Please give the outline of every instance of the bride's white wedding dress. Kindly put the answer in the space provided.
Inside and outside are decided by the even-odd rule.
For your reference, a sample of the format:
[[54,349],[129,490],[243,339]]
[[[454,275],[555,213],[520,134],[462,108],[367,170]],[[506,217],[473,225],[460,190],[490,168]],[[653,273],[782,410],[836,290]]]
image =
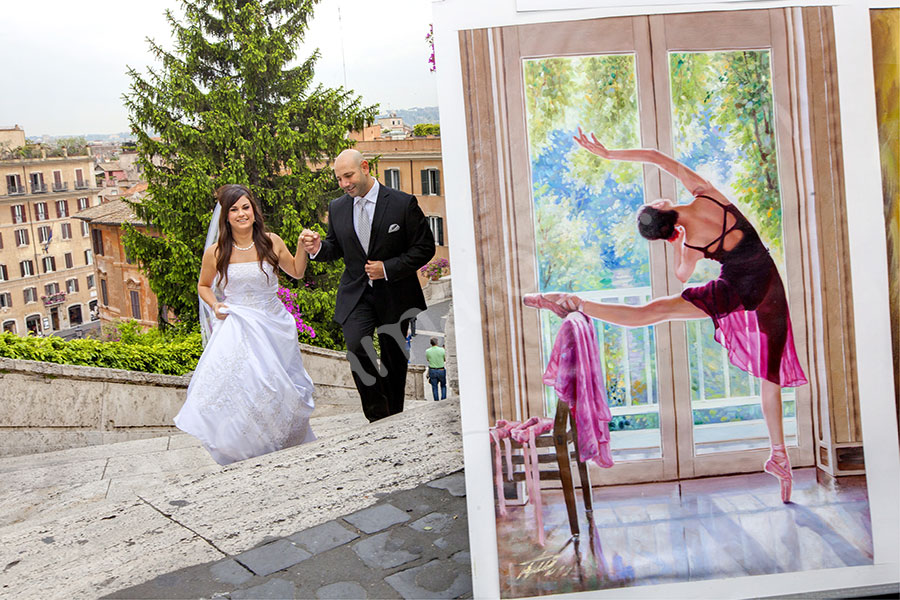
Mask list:
[[314,407],[312,382],[303,365],[295,322],[276,295],[278,280],[273,267],[265,260],[261,271],[258,261],[244,263],[231,263],[228,268],[228,281],[224,291],[227,317],[217,322],[191,379],[185,404],[174,420],[178,428],[198,438],[219,464],[227,464],[316,439],[308,423]]

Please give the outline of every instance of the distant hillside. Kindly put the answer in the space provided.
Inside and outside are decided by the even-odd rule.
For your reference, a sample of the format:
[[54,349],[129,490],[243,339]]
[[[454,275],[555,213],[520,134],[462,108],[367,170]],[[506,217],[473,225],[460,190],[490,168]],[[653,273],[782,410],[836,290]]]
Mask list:
[[390,114],[394,114],[403,119],[404,123],[411,126],[422,123],[439,123],[439,107],[418,107],[407,109],[393,109],[378,115],[378,118],[390,116]]
[[[411,126],[422,123],[439,123],[439,107],[417,107],[406,109],[394,109],[378,115],[378,117],[387,117],[392,113],[402,118],[405,123]],[[41,142],[51,144],[61,137],[84,137],[88,142],[97,141],[111,143],[118,143],[135,140],[135,136],[129,132],[121,132],[109,134],[83,134],[79,136],[63,136],[49,135],[27,136],[28,140],[32,142]]]
[[119,132],[121,133],[103,134],[83,134],[68,136],[49,135],[49,134],[34,136],[27,136],[27,140],[33,142],[39,142],[52,144],[58,139],[63,138],[82,137],[89,142],[95,141],[113,143],[120,143],[126,141],[133,141],[136,137],[128,132]]

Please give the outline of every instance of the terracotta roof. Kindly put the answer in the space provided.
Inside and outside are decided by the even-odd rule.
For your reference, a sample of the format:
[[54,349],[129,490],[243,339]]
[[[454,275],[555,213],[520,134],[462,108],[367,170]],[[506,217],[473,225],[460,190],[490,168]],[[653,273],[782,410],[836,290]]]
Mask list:
[[133,200],[137,200],[145,194],[148,187],[148,183],[144,181],[140,181],[123,192],[122,191],[122,196],[132,198]]
[[94,224],[115,225],[119,225],[126,222],[136,225],[146,225],[139,218],[135,216],[131,207],[124,200],[117,199],[100,205],[88,208],[75,214],[74,217]]
[[97,164],[97,167],[105,171],[117,171],[124,170],[118,162],[108,162],[102,163]]

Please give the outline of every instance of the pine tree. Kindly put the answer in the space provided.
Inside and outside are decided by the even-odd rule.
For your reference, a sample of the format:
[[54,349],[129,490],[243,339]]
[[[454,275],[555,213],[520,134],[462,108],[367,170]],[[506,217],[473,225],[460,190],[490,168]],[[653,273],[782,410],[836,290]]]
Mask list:
[[[149,192],[133,207],[136,215],[160,232],[158,238],[126,226],[125,247],[140,262],[161,305],[170,307],[181,321],[197,320],[196,286],[205,235],[214,205],[214,189],[225,183],[246,183],[260,201],[268,229],[279,234],[293,250],[302,227],[318,226],[329,199],[339,195],[331,168],[313,169],[309,165],[322,165],[353,143],[345,136],[349,130],[361,128],[375,118],[377,106],[363,107],[360,98],[348,90],[311,85],[318,52],[296,64],[296,48],[306,31],[316,0],[183,0],[183,21],[165,11],[173,32],[174,50],[168,51],[149,39],[150,49],[162,66],[143,75],[130,67],[131,86],[124,98]],[[321,345],[340,345],[340,332],[330,322],[339,265],[311,263],[306,274],[305,319],[316,327]]]

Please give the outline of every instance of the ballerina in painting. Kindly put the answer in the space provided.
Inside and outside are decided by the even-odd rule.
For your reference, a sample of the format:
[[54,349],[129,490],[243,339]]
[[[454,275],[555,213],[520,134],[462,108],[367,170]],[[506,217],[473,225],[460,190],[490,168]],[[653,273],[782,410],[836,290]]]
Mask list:
[[689,204],[675,205],[671,200],[661,200],[642,207],[636,216],[639,233],[648,240],[665,240],[673,246],[675,274],[682,283],[688,281],[701,257],[721,263],[720,277],[705,284],[685,288],[681,294],[658,298],[638,306],[587,301],[574,294],[558,293],[526,295],[525,305],[549,309],[562,316],[576,310],[598,320],[627,327],[649,326],[666,321],[711,318],[715,326],[715,339],[727,349],[730,362],[760,379],[762,411],[770,439],[771,454],[764,464],[764,470],[779,479],[782,502],[789,502],[792,488],[792,472],[784,441],[781,388],[801,386],[807,382],[795,350],[785,290],[776,266],[754,227],[722,193],[692,169],[655,149],[609,150],[592,133],[589,137],[580,130],[574,141],[594,154],[609,160],[642,162],[656,165],[676,177],[694,198]]

